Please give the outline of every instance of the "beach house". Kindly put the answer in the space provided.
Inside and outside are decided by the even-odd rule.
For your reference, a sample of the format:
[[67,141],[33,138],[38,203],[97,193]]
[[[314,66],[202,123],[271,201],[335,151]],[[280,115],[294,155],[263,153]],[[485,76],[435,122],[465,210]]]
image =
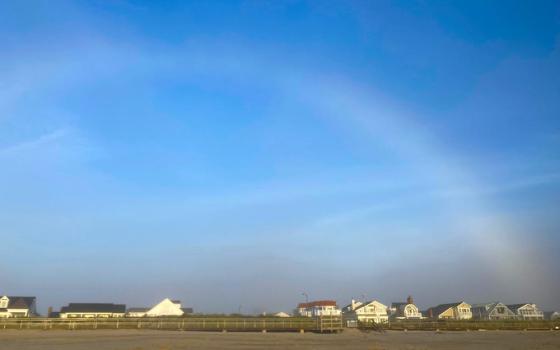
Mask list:
[[473,319],[482,320],[502,320],[515,319],[516,317],[515,313],[511,310],[504,304],[500,302],[491,302],[493,303],[480,304],[476,304],[471,306],[471,310]]
[[536,304],[530,303],[526,303],[524,304],[512,304],[506,306],[515,314],[517,319],[524,320],[544,320],[544,313],[538,308]]
[[4,318],[13,317],[27,317],[36,316],[36,297],[16,296],[2,296],[0,299],[0,317]]
[[350,304],[349,304],[342,309],[343,320],[348,325],[356,322],[367,323],[375,323],[379,324],[388,322],[387,306],[376,300],[362,302],[352,299]]
[[338,307],[336,301],[332,300],[319,300],[303,303],[299,303],[294,313],[299,316],[311,317],[326,316],[341,316],[341,311]]
[[102,318],[125,317],[126,305],[122,304],[102,303],[69,303],[68,306],[62,307],[60,311],[60,318]]
[[192,313],[192,308],[181,308],[181,301],[177,300],[173,300],[166,298],[151,308],[131,308],[127,310],[126,317],[165,317],[182,316],[188,313]]
[[421,319],[423,318],[422,314],[414,303],[412,296],[409,296],[405,302],[393,302],[389,310],[389,314],[390,318],[398,320],[411,319]]
[[472,319],[471,305],[463,301],[459,302],[445,304],[441,304],[430,308],[424,312],[424,316],[433,319],[465,320]]

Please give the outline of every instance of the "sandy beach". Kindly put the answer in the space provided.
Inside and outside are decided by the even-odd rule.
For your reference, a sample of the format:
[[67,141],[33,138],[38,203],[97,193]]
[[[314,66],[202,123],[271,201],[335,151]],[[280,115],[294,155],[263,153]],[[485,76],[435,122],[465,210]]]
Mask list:
[[161,350],[204,349],[354,349],[380,350],[385,349],[508,349],[560,349],[560,332],[552,331],[518,332],[514,331],[454,332],[405,332],[391,331],[383,333],[347,330],[340,334],[258,333],[239,333],[157,331],[150,330],[134,331],[129,330],[65,331],[6,330],[0,332],[0,350],[91,350]]

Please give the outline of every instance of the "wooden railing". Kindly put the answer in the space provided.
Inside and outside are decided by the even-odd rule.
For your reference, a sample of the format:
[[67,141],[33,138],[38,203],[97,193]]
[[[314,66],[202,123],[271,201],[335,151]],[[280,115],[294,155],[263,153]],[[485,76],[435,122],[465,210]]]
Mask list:
[[430,320],[418,320],[414,321],[411,320],[407,321],[393,321],[383,324],[359,324],[358,328],[362,329],[381,330],[406,330],[447,331],[492,330],[556,330],[560,329],[560,320],[549,321],[545,320],[524,321],[518,320],[491,321],[469,320],[460,321],[448,320],[440,320],[436,321]]
[[73,330],[112,329],[148,329],[194,331],[212,331],[265,332],[269,331],[276,332],[339,332],[342,328],[342,322],[340,317],[320,317],[316,318],[300,317],[279,318],[265,317],[220,317],[191,316],[187,317],[167,318],[68,318],[64,319],[58,318],[8,318],[0,319],[0,330],[7,329],[40,329],[44,330],[59,329]]
[[[7,329],[35,329],[48,330],[55,329],[78,330],[107,329],[144,329],[194,331],[271,332],[340,332],[343,328],[343,320],[339,317],[295,317],[281,318],[273,317],[189,316],[187,317],[165,318],[70,318],[66,319],[56,318],[0,318],[0,331]],[[393,321],[383,324],[359,323],[358,328],[363,330],[430,331],[505,330],[549,330],[560,329],[560,320],[550,321],[480,321],[422,320],[410,321]]]

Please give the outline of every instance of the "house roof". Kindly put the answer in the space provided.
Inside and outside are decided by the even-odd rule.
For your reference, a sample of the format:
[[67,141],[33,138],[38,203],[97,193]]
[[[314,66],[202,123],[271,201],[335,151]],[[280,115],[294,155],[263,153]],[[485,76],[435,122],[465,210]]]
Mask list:
[[87,312],[96,313],[125,313],[126,309],[126,305],[122,304],[102,303],[69,303],[68,306],[62,307],[60,313],[77,313],[75,312],[83,313],[89,313]]
[[483,308],[489,310],[493,308],[495,306],[501,303],[497,302],[491,302],[489,303],[483,303],[475,304],[471,305],[471,309],[479,308]]
[[408,305],[408,303],[404,302],[393,302],[391,305],[392,308],[398,308]]
[[336,306],[336,301],[332,300],[317,300],[319,301],[315,301],[304,303],[300,303],[298,304],[298,308],[306,308],[318,306]]
[[[353,304],[351,303],[343,307],[343,309],[352,309],[352,306]],[[358,305],[362,305],[363,303],[359,301],[354,301],[354,302],[354,306],[357,307]]]
[[181,301],[179,300],[171,300],[172,303],[177,304],[181,304]]
[[354,309],[355,310],[357,310],[367,306],[375,302],[379,303],[380,304],[384,307],[386,307],[385,305],[376,300],[369,300],[371,301],[367,301],[363,303]]
[[530,303],[525,303],[521,304],[515,304],[505,305],[512,310],[516,310],[524,306],[529,305],[533,305]]
[[471,306],[471,309],[476,311],[479,312],[478,308],[479,309],[483,309],[486,311],[484,312],[492,313],[494,309],[496,309],[499,305],[500,307],[504,307],[512,313],[512,309],[507,305],[501,302],[490,302],[492,303],[480,304],[475,304]]
[[430,308],[425,311],[428,316],[430,312],[435,316],[439,315],[444,312],[450,308],[455,307],[463,303],[463,301],[459,302],[445,304],[441,304]]
[[193,309],[192,307],[189,307],[185,308],[181,308],[182,311],[186,314],[191,314],[193,313]]
[[32,306],[36,299],[36,297],[14,296],[6,296],[9,300],[8,308],[13,309],[28,309]]

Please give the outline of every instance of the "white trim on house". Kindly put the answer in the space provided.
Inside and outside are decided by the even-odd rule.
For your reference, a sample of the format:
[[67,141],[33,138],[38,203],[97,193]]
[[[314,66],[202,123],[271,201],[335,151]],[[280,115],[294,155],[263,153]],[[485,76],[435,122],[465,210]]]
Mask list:
[[528,303],[524,304],[519,304],[507,305],[515,314],[518,319],[523,320],[544,320],[544,313],[538,308],[536,304]]
[[362,303],[352,299],[350,304],[343,308],[343,318],[347,324],[351,323],[356,321],[366,323],[375,323],[379,324],[388,322],[387,306],[383,304],[378,301],[374,300]]

